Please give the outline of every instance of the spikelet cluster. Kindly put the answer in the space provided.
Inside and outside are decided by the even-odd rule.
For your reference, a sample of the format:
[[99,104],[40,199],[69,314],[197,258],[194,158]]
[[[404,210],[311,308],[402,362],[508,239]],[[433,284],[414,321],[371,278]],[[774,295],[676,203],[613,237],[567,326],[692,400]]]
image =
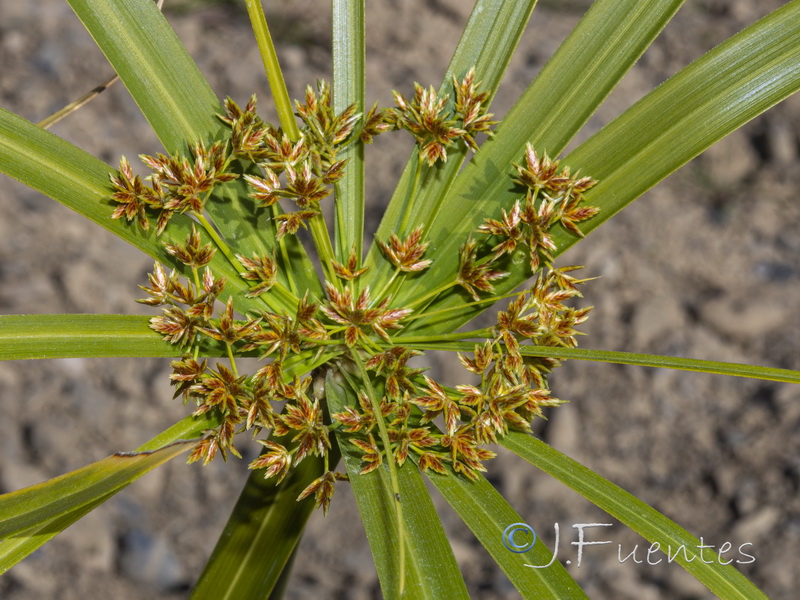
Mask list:
[[[376,242],[395,274],[381,290],[370,289],[366,266],[355,246],[343,263],[326,256],[332,281],[324,281],[321,294],[293,294],[285,286],[292,265],[282,241],[322,213],[321,207],[347,169],[340,150],[357,141],[369,143],[375,136],[391,130],[406,130],[416,138],[422,160],[433,169],[456,143],[477,152],[476,135],[492,133],[487,92],[481,91],[473,69],[460,81],[452,79],[452,97],[418,85],[411,100],[395,92],[396,107],[359,114],[353,106],[335,115],[329,87],[322,81],[295,104],[302,134],[297,140],[257,116],[255,96],[243,108],[228,98],[221,119],[228,127],[226,138],[192,147],[190,156],[141,156],[151,175],[140,178],[124,158],[112,180],[115,218],[124,218],[163,233],[175,213],[187,213],[194,222],[183,243],[164,243],[178,269],[169,272],[156,262],[140,302],[163,309],[150,326],[183,355],[172,363],[171,379],[176,395],[195,406],[195,415],[214,413],[220,424],[197,444],[188,460],[208,463],[218,454],[240,456],[234,443],[237,433],[250,431],[265,449],[249,466],[279,481],[308,456],[323,457],[325,472],[302,492],[300,499],[314,495],[317,504],[327,511],[336,482],[347,478],[328,462],[336,445],[346,444],[361,455],[363,474],[391,461],[399,466],[412,459],[422,470],[476,478],[495,453],[487,448],[511,430],[530,431],[530,422],[561,401],[551,394],[546,378],[559,361],[526,351],[533,346],[572,347],[590,308],[571,306],[583,281],[573,276],[574,267],[553,268],[553,228],[559,226],[576,235],[582,235],[577,224],[595,215],[596,209],[584,205],[583,194],[595,184],[528,146],[522,162],[508,167],[509,184],[519,186],[520,198],[488,219],[462,243],[452,281],[441,293],[462,293],[465,300],[490,301],[512,255],[525,251],[534,282],[497,315],[497,323],[459,359],[474,383],[447,387],[419,367],[420,350],[403,342],[403,329],[415,318],[424,317],[428,305],[397,306],[391,283],[403,277],[419,277],[433,262],[422,225],[402,238],[396,233]],[[235,254],[207,219],[206,205],[216,200],[218,188],[242,177],[256,206],[253,219],[272,220],[276,227],[275,247]],[[324,380],[333,373],[355,401],[332,415],[327,407]],[[252,373],[239,373],[236,357],[257,356],[262,365]],[[237,295],[264,305],[261,309],[237,313]],[[233,284],[217,273],[222,263],[233,267],[241,280]],[[278,206],[289,201],[297,208],[284,213]],[[206,356],[227,356],[211,365]],[[302,369],[308,363],[317,367],[310,374]]]

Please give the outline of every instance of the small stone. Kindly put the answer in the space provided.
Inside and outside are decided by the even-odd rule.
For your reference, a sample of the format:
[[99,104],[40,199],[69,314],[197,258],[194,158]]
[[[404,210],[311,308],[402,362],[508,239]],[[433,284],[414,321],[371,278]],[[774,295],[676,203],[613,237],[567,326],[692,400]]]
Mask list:
[[791,122],[775,118],[770,120],[767,132],[770,153],[773,161],[780,165],[792,165],[796,161],[798,152],[797,143]]
[[738,543],[743,544],[748,542],[754,544],[759,540],[764,538],[779,520],[781,516],[780,511],[774,507],[768,506],[749,517],[739,522],[733,529],[733,537]]
[[707,174],[714,183],[727,188],[741,181],[751,173],[758,166],[758,158],[752,146],[748,141],[744,133],[736,131],[707,150],[704,156],[704,163]]
[[116,545],[114,537],[114,532],[108,517],[108,512],[104,506],[86,515],[74,526],[66,530],[61,536],[62,541],[70,544],[75,556],[80,557],[81,566],[97,571],[110,573],[114,566],[116,555]]
[[122,547],[119,564],[123,574],[135,581],[165,592],[177,589],[189,583],[184,568],[175,554],[162,537],[156,537],[143,529],[132,529],[122,537]]
[[738,338],[745,338],[763,335],[788,323],[793,306],[780,296],[769,297],[761,294],[757,297],[750,294],[743,294],[737,297],[722,297],[707,303],[700,310],[702,318],[721,333]]
[[580,453],[582,446],[581,440],[582,438],[580,416],[577,409],[574,406],[560,406],[557,410],[552,411],[547,432],[548,442],[562,452],[576,459],[580,458]]
[[770,282],[783,282],[788,281],[796,277],[797,271],[792,265],[784,263],[768,261],[763,261],[756,264],[755,269],[756,275]]

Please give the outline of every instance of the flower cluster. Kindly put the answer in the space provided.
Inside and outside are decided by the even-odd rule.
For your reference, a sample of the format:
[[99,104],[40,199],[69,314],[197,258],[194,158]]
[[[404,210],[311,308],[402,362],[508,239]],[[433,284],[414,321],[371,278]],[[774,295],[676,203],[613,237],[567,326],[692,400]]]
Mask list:
[[331,194],[331,185],[340,180],[343,175],[346,161],[337,160],[337,154],[352,138],[360,116],[352,105],[339,115],[335,115],[331,103],[330,87],[320,81],[317,93],[310,87],[306,88],[305,103],[296,103],[297,114],[304,123],[300,139],[294,142],[285,134],[260,119],[256,114],[256,100],[253,96],[243,110],[229,97],[225,102],[227,116],[221,118],[231,127],[233,135],[232,144],[234,156],[251,159],[262,171],[263,176],[248,174],[244,176],[253,190],[250,195],[263,206],[274,206],[281,198],[292,199],[300,210],[279,215],[274,218],[279,222],[278,237],[296,233],[305,222],[320,213],[319,203]]
[[513,180],[527,189],[522,205],[518,200],[509,212],[503,210],[501,219],[488,219],[479,228],[479,232],[500,237],[502,241],[493,247],[493,260],[515,251],[519,244],[527,245],[530,256],[530,267],[533,272],[538,271],[541,255],[548,264],[552,261],[551,252],[557,249],[550,231],[557,222],[574,235],[584,236],[576,224],[597,214],[597,207],[583,206],[583,193],[595,185],[596,181],[588,177],[571,176],[569,167],[559,171],[559,161],[553,161],[546,155],[539,157],[532,146],[528,143],[525,158],[525,166],[514,165],[519,177]]
[[418,272],[424,270],[431,264],[432,260],[420,260],[424,254],[428,246],[428,242],[422,242],[423,228],[420,226],[410,233],[405,241],[401,241],[399,237],[394,233],[390,234],[389,242],[385,243],[379,240],[377,242],[379,246],[393,265],[398,269],[405,272]]
[[[321,82],[296,104],[301,136],[296,140],[257,116],[255,96],[242,109],[232,99],[225,100],[227,138],[193,147],[191,157],[157,155],[140,157],[153,170],[148,187],[123,158],[112,180],[117,207],[113,214],[148,227],[147,210],[157,210],[159,234],[175,212],[189,213],[204,229],[192,228],[184,244],[165,244],[166,252],[185,267],[186,279],[156,264],[141,302],[162,308],[162,314],[151,319],[150,326],[184,354],[171,364],[175,395],[196,406],[195,414],[216,414],[220,424],[193,449],[189,461],[210,462],[217,454],[240,456],[233,443],[237,432],[251,431],[265,449],[249,466],[279,480],[309,455],[323,458],[324,472],[301,493],[327,510],[337,481],[347,478],[328,463],[333,445],[361,455],[363,473],[413,460],[422,470],[476,478],[494,453],[485,446],[496,442],[511,429],[530,431],[530,420],[542,416],[542,407],[559,405],[547,386],[547,375],[559,362],[527,351],[530,346],[574,347],[578,327],[591,309],[568,306],[582,282],[571,274],[576,267],[541,270],[541,257],[550,265],[554,245],[551,230],[557,223],[579,236],[578,224],[597,211],[583,205],[583,193],[596,183],[588,177],[578,178],[529,146],[524,165],[514,165],[514,179],[526,195],[476,230],[491,237],[466,238],[451,282],[425,298],[451,293],[460,286],[476,300],[489,301],[511,255],[526,248],[535,282],[498,313],[496,326],[475,332],[474,352],[458,356],[476,383],[449,388],[411,364],[422,352],[403,340],[403,329],[413,319],[424,315],[428,305],[396,306],[394,289],[404,277],[417,277],[433,262],[421,224],[403,238],[394,233],[376,243],[395,270],[388,281],[371,289],[355,245],[342,264],[320,250],[326,280],[318,297],[309,291],[295,295],[279,282],[290,280],[291,261],[280,239],[296,232],[309,219],[322,219],[320,205],[345,171],[339,150],[356,139],[366,143],[389,129],[406,129],[416,137],[423,160],[431,167],[447,158],[447,148],[457,140],[477,151],[476,134],[489,132],[488,93],[479,91],[472,69],[461,82],[453,80],[454,100],[418,85],[411,101],[395,93],[396,108],[379,111],[375,105],[362,119],[353,106],[335,115],[328,86]],[[279,223],[274,249],[236,254],[219,235],[204,211],[215,187],[237,178],[229,169],[232,161],[242,161],[250,196],[261,206],[273,207],[266,216]],[[352,401],[333,414],[328,409],[323,372],[337,375]],[[212,269],[219,249],[246,285],[229,286]],[[263,364],[253,373],[239,373],[236,357],[257,355]],[[299,210],[282,214],[277,203],[289,199]],[[228,356],[212,365],[200,355]],[[237,297],[249,308],[236,315]]]
[[[511,428],[530,432],[530,420],[542,416],[542,407],[559,405],[561,401],[551,396],[545,377],[558,363],[553,359],[525,356],[524,345],[545,346],[575,346],[575,327],[586,320],[591,307],[576,309],[564,303],[580,294],[577,286],[584,282],[569,274],[577,267],[567,267],[540,274],[530,289],[513,300],[506,310],[498,313],[497,325],[492,329],[492,337],[475,346],[472,358],[459,354],[463,367],[481,379],[479,385],[458,385],[453,389],[446,388],[417,369],[408,367],[408,361],[419,353],[401,346],[394,346],[369,358],[365,367],[374,372],[374,379],[385,389],[380,404],[381,417],[385,419],[392,446],[390,455],[401,466],[411,452],[424,471],[446,472],[445,465],[470,478],[475,478],[484,468],[482,462],[495,454],[482,446],[496,442]],[[349,433],[361,434],[351,442],[364,452],[362,474],[374,470],[383,460],[376,438],[377,417],[367,398],[361,394],[358,407],[347,407],[343,412],[331,415]],[[446,427],[442,430],[432,424],[439,417]]]
[[162,314],[150,320],[151,328],[163,335],[165,341],[182,346],[190,346],[196,342],[198,328],[209,325],[209,320],[213,313],[215,303],[226,284],[225,279],[216,279],[210,268],[206,268],[200,285],[182,281],[174,270],[168,275],[159,263],[155,263],[154,270],[148,277],[150,286],[140,286],[149,296],[137,302],[154,306],[164,306]]
[[147,187],[138,175],[134,175],[131,166],[125,157],[121,158],[119,175],[112,175],[111,180],[114,191],[111,198],[120,204],[112,214],[112,218],[126,217],[129,222],[135,218],[144,230],[149,229],[149,224],[146,215],[146,209],[158,210],[157,233],[162,233],[173,214],[189,212],[195,215],[201,215],[215,185],[235,180],[239,175],[228,171],[230,160],[227,144],[217,141],[208,148],[201,142],[192,147],[193,161],[182,155],[167,156],[159,153],[155,156],[140,155],[141,161],[154,172],[150,177],[151,186]]
[[368,144],[377,133],[392,129],[409,131],[415,139],[420,149],[420,159],[432,166],[439,161],[447,162],[447,148],[457,140],[462,140],[466,146],[477,152],[478,146],[475,138],[479,133],[491,134],[491,127],[498,122],[491,120],[492,114],[487,112],[489,92],[479,91],[480,83],[475,81],[475,71],[472,67],[460,83],[454,76],[452,82],[455,98],[452,103],[449,94],[440,95],[432,86],[427,89],[416,83],[413,98],[407,99],[397,91],[392,91],[396,106],[379,113],[375,107],[370,111],[362,138]]

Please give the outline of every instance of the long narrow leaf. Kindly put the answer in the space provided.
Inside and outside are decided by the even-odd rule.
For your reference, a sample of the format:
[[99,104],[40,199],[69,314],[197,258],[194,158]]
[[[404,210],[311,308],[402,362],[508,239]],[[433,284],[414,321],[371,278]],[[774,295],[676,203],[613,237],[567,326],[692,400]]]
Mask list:
[[[0,575],[46,543],[56,535],[74,523],[122,489],[118,488],[107,494],[98,496],[76,509],[63,513],[52,519],[19,534],[0,541]],[[215,427],[220,423],[216,414],[210,412],[200,417],[192,416],[185,418],[138,448],[138,452],[154,451],[173,443],[177,440],[191,439],[200,436],[204,430]]]
[[[573,599],[588,598],[558,560],[551,563],[552,553],[539,538],[532,548],[523,554],[511,551],[504,543],[504,533],[509,526],[525,521],[492,486],[485,478],[481,477],[476,481],[470,481],[449,471],[447,475],[430,474],[429,479],[457,513],[496,562],[500,566],[525,600],[569,598]],[[546,568],[530,568],[525,565],[551,565]]]
[[[336,113],[341,113],[351,105],[355,105],[356,111],[365,115],[365,0],[334,0],[332,4],[333,38],[333,106]],[[340,154],[341,160],[349,160],[345,176],[336,184],[335,247],[338,260],[344,264],[354,244],[360,261],[362,254],[364,227],[365,190],[364,171],[364,143],[357,139]]]
[[[114,169],[63,139],[10,112],[0,108],[0,171],[74,210],[151,256],[159,258],[167,255],[156,238],[154,226],[146,233],[122,220],[111,220],[114,205],[109,196],[113,193],[108,176]],[[188,225],[188,218],[180,218],[175,222],[182,226]]]
[[416,283],[430,278],[432,290],[451,278],[457,265],[458,245],[488,216],[498,216],[500,207],[511,207],[515,198],[510,179],[512,162],[520,162],[527,142],[532,142],[538,150],[557,155],[580,129],[622,77],[633,65],[685,0],[599,0],[594,4],[504,119],[492,139],[488,140],[458,178],[442,207],[442,214],[450,216],[432,227],[430,254],[438,258]]
[[0,315],[0,360],[88,357],[169,357],[178,355],[180,350],[163,341],[159,335],[148,328],[149,318],[144,316],[114,315]]
[[[109,0],[102,2],[87,0],[67,0],[118,74],[169,153],[186,152],[190,146],[200,141],[223,139],[225,130],[218,116],[224,112],[219,100],[154,2],[147,0]],[[247,197],[245,184],[241,180],[215,192],[214,201],[206,203],[206,209],[227,242],[240,251],[245,248],[265,253],[269,250],[267,242],[275,241],[275,226],[266,210],[256,208],[253,200]],[[321,290],[313,269],[297,239],[290,235],[286,242],[293,259],[304,264],[296,273],[301,289]]]
[[[155,223],[146,231],[123,220],[110,218],[115,206],[110,197],[113,192],[109,180],[112,168],[74,145],[14,114],[0,108],[0,171],[39,191],[91,220],[152,257],[167,265],[171,265],[187,274],[184,267],[164,250],[164,243],[183,244],[191,229],[192,221],[184,215],[174,215],[168,229],[157,239],[155,235]],[[228,282],[224,295],[233,292],[237,309],[244,311],[266,308],[261,301],[244,297],[242,293],[248,288],[221,253],[217,252],[210,265],[216,275],[225,277]]]
[[[266,598],[275,593],[288,576],[291,560],[314,505],[311,498],[297,503],[297,498],[307,485],[322,474],[323,461],[311,456],[295,467],[283,481],[265,480],[262,472],[254,471],[248,479],[193,592],[192,599],[207,598],[215,600],[223,598]],[[333,359],[337,353],[325,353],[314,360],[285,366],[284,375],[288,381]],[[330,460],[334,463],[338,461],[337,450],[331,449]],[[276,440],[290,447],[290,437]]]
[[[665,177],[714,143],[773,105],[800,89],[800,0],[793,1],[752,25],[691,64],[640,101],[564,159],[571,168],[599,179],[600,183],[587,194],[587,204],[600,207],[600,214],[583,225],[583,231],[588,233]],[[448,223],[447,230],[441,232],[434,249],[437,259],[428,276],[437,280],[456,270],[459,240],[488,216],[497,214],[498,206],[512,206],[516,195],[508,184],[504,169],[509,164],[494,156],[496,146],[507,141],[499,133],[467,168],[453,197],[460,209],[454,214],[465,215],[461,221]],[[527,267],[523,261],[508,261],[509,276],[495,288],[501,294],[513,289],[528,276]],[[439,327],[446,321],[448,330],[460,326],[480,312],[479,307],[457,319],[434,318],[418,320],[412,327],[419,331]],[[560,254],[579,239],[557,229],[554,237]],[[438,310],[463,303],[461,295],[455,292],[434,305]],[[519,161],[523,150],[520,146],[515,160]],[[544,145],[553,153],[561,150]]]
[[[536,356],[572,359],[660,368],[665,368],[713,374],[727,375],[780,382],[800,384],[800,371],[733,363],[648,354],[596,350],[580,348],[561,348],[530,346],[520,346],[520,353],[525,356]],[[464,352],[472,352],[476,344],[467,342],[406,343],[399,337],[395,340],[396,344],[419,350],[444,350]]]
[[[517,432],[512,432],[501,440],[502,445],[573,489],[651,542],[658,542],[661,548],[667,550],[669,555],[701,582],[719,598],[749,600],[768,598],[742,574],[729,564],[721,564],[718,556],[706,546],[705,557],[701,557],[697,548],[703,543],[659,512],[601,476],[530,435]],[[682,546],[686,551],[679,551]]]
[[[150,317],[134,315],[94,314],[49,314],[45,315],[0,315],[0,360],[40,359],[86,357],[176,357],[182,353],[181,347],[164,342],[160,336],[149,328]],[[200,341],[200,355],[208,357],[228,356],[225,344],[208,338]],[[241,353],[245,356],[258,356],[257,350]]]
[[[668,175],[733,131],[800,89],[800,0],[794,0],[734,36],[681,71],[644,98],[566,157],[566,162],[600,180],[587,201],[601,206],[601,212],[583,228],[587,234]],[[576,241],[562,233],[558,239],[561,252]]]
[[[406,534],[407,560],[404,598],[413,599],[468,598],[467,590],[444,532],[418,469],[411,461],[407,461],[398,471]],[[400,598],[398,571],[398,528],[388,471],[384,466],[366,474],[359,474],[362,468],[360,454],[349,443],[339,443],[366,531],[383,592],[385,598]],[[332,412],[341,412],[348,401],[345,390],[330,377],[326,381],[327,399]]]
[[[452,77],[461,78],[475,65],[478,79],[482,82],[482,88],[494,96],[535,6],[537,0],[518,0],[511,2],[504,0],[477,0],[444,77],[440,90],[444,92],[450,88]],[[417,197],[416,206],[421,207],[423,212],[414,215],[413,224],[426,223],[433,215],[442,198],[450,188],[467,154],[465,150],[454,148],[448,152],[448,162],[427,172],[423,180],[424,185]],[[376,239],[385,241],[391,233],[397,233],[404,215],[410,209],[407,205],[417,161],[417,154],[415,149],[405,168],[376,234]],[[374,281],[371,285],[378,290],[390,276],[391,266],[383,257],[377,246],[373,243],[367,260],[377,267],[370,275]]]
[[25,489],[0,496],[0,539],[4,539],[42,525],[63,514],[68,513],[92,503],[99,498],[112,494],[152,469],[186,451],[195,441],[182,441],[157,450],[113,455],[73,472]]
[[311,482],[322,474],[322,460],[315,457],[308,457],[288,474],[282,482],[276,484],[275,479],[265,480],[262,472],[254,471],[250,474],[221,536],[191,596],[192,600],[233,600],[241,598],[267,598],[277,583],[302,533],[307,520],[314,508],[313,497],[297,502],[298,496]]
[[[110,478],[89,489],[70,487],[71,500],[65,495],[67,505],[50,505],[53,512],[49,519],[41,510],[35,516],[39,523],[0,541],[0,573],[4,572],[63,530],[119,491],[143,473],[135,469],[126,475],[122,470],[111,474]],[[136,449],[139,454],[125,455],[120,466],[124,468],[127,457],[132,456],[140,460],[146,456],[164,457],[159,453],[162,448],[174,446],[180,440],[194,439],[219,425],[219,415],[213,411],[200,416],[188,416]],[[329,360],[333,355],[326,353],[305,367],[301,364],[287,366],[284,373],[288,379]],[[8,495],[0,496],[0,516],[0,535],[10,535],[2,529],[5,516],[14,517],[14,512],[6,512],[4,502],[9,498],[17,498],[16,503],[20,505],[19,496]],[[34,492],[32,501],[29,487],[23,503],[35,512],[38,502],[47,502],[48,492],[38,497]],[[46,486],[55,481],[61,481],[74,475],[80,480],[83,469],[39,485]],[[82,480],[91,484],[92,473],[90,465]],[[16,529],[30,524],[31,515],[22,514],[22,518],[30,519],[21,525],[15,525]],[[77,479],[70,479],[74,485]],[[105,461],[110,461],[116,457],[111,457]],[[63,483],[58,484],[63,488]]]
[[147,0],[108,0],[102,3],[89,0],[67,0],[119,75],[167,150],[171,152],[188,150],[188,146],[209,136],[214,137],[222,135],[224,124],[214,116],[221,111],[219,100],[155,4]]
[[10,537],[0,541],[0,576],[28,556],[51,539],[114,495],[112,493],[97,498],[85,505],[70,512],[64,514],[37,527],[15,536]]

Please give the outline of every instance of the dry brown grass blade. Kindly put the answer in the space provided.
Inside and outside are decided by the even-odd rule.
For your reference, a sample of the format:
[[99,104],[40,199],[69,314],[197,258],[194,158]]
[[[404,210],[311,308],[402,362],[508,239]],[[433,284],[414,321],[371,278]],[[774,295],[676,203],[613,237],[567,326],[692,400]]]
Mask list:
[[[87,93],[39,122],[38,125],[44,129],[48,129],[89,102],[111,86],[119,79],[119,75],[115,75],[104,83],[95,87]],[[157,0],[158,9],[163,10],[163,5],[165,0]]]

